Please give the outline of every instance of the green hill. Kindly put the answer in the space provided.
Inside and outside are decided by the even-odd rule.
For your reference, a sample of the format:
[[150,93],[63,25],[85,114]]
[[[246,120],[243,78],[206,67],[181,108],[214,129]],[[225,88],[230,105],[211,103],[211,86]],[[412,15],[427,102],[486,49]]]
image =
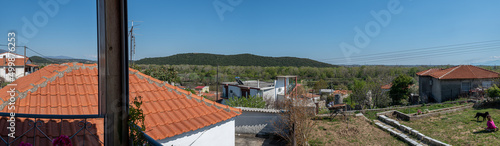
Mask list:
[[164,57],[147,58],[141,59],[134,63],[141,64],[152,64],[165,65],[163,64],[176,65],[184,64],[191,65],[210,65],[214,66],[216,65],[227,66],[293,66],[298,67],[302,66],[319,67],[336,67],[333,65],[313,60],[305,58],[287,57],[268,57],[249,54],[225,55],[212,54],[202,53],[188,53],[184,54],[178,54],[170,56]]
[[58,64],[70,62],[74,62],[85,63],[89,64],[92,63],[96,63],[96,61],[93,61],[85,59],[65,59],[45,58],[38,56],[31,56],[30,58],[33,62],[35,64],[39,64],[37,65],[44,64]]

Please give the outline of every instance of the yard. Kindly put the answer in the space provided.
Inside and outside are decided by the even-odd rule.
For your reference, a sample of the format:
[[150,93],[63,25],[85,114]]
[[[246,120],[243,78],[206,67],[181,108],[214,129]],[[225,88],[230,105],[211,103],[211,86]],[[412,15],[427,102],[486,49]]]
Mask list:
[[406,145],[405,143],[392,136],[388,133],[376,127],[365,121],[360,117],[350,117],[349,124],[349,130],[347,130],[347,126],[346,122],[341,120],[341,119],[338,115],[335,119],[331,120],[332,119],[314,120],[313,132],[311,136],[312,138],[309,142],[312,146],[323,145],[392,145]]
[[486,121],[483,122],[481,117],[477,123],[475,116],[476,112],[489,112],[498,127],[500,124],[500,110],[495,108],[489,108],[480,110],[472,109],[468,109],[466,110],[448,114],[445,114],[435,117],[413,121],[400,121],[400,123],[408,126],[430,137],[452,145],[500,145],[500,131],[494,132],[487,132],[483,130],[486,126]]
[[431,111],[433,110],[445,108],[457,106],[461,105],[463,104],[455,103],[444,103],[442,104],[433,104],[424,106],[414,107],[407,108],[403,109],[399,109],[397,110],[406,114],[418,113],[416,112],[420,109],[422,113],[426,109]]

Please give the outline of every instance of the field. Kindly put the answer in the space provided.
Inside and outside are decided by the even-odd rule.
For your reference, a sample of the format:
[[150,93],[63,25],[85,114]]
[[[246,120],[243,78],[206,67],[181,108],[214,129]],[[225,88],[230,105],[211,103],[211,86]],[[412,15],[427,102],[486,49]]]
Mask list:
[[347,130],[347,124],[338,117],[332,120],[328,119],[318,120],[314,120],[313,132],[311,137],[314,137],[309,142],[312,146],[323,145],[392,145],[390,146],[399,145],[406,145],[405,143],[392,136],[388,133],[376,127],[365,121],[360,117],[350,117],[349,124],[349,130]]
[[500,131],[494,132],[487,132],[483,129],[486,127],[486,121],[482,121],[481,117],[478,123],[474,117],[477,112],[489,112],[493,119],[496,125],[499,126],[500,122],[500,109],[490,108],[488,109],[482,109],[478,110],[474,109],[468,109],[463,111],[447,114],[445,114],[435,117],[413,121],[400,121],[400,123],[408,126],[430,137],[444,142],[453,145],[500,145]]

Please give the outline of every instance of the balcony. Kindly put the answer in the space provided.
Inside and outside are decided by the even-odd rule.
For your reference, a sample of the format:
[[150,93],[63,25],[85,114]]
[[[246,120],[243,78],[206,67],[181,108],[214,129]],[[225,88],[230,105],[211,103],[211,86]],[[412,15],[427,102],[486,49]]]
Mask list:
[[[17,146],[21,144],[21,142],[33,144],[33,146],[42,145],[52,145],[53,141],[57,139],[59,136],[64,135],[70,139],[72,145],[79,146],[92,145],[90,146],[99,145],[104,145],[104,119],[98,115],[46,115],[24,114],[15,114],[15,138],[9,137],[10,130],[6,128],[2,128],[0,131],[0,145],[10,145]],[[10,113],[0,113],[0,127],[8,127],[11,123],[7,121],[10,117]],[[161,145],[150,137],[145,134],[147,145]]]

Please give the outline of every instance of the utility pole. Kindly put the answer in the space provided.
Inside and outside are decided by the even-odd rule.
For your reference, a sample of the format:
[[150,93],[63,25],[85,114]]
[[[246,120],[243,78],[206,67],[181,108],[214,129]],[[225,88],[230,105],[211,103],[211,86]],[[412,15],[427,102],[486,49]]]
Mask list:
[[217,69],[216,82],[217,82],[216,85],[216,101],[218,101],[219,93],[219,76],[218,78],[219,70],[219,65],[217,65]]
[[23,71],[23,76],[26,75],[26,61],[27,63],[26,56],[26,46],[24,46],[24,58],[23,62],[24,62],[23,68],[24,72]]

